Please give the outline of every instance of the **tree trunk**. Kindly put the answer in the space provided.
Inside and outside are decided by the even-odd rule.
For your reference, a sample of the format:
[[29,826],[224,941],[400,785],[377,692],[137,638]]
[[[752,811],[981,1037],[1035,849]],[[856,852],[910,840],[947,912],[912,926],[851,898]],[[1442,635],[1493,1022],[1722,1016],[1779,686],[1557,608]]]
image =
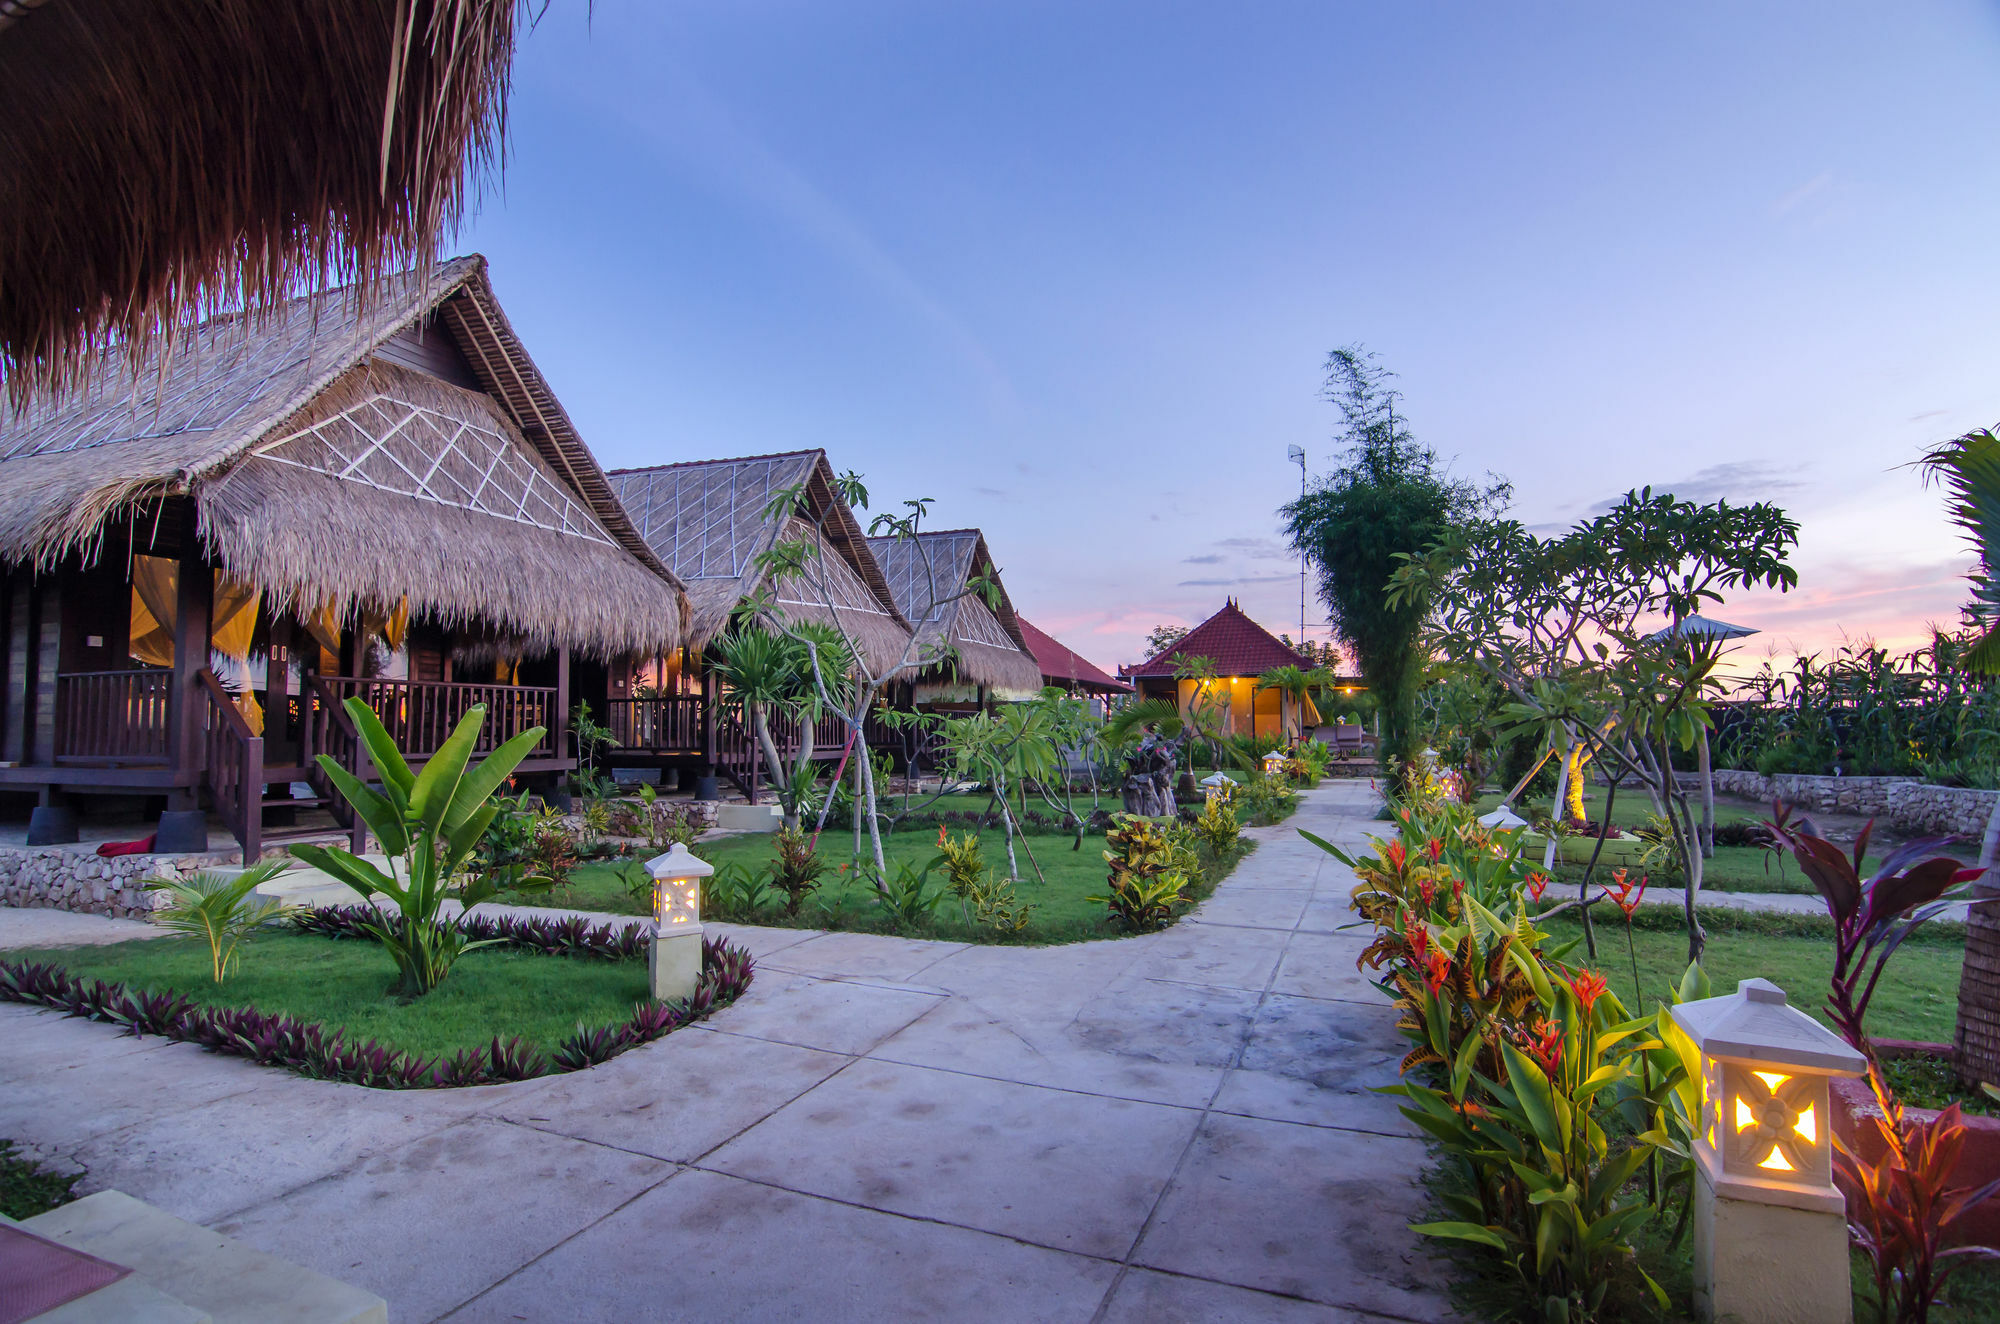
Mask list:
[[784,775],[783,763],[771,734],[764,704],[750,704],[753,731],[760,751],[765,759],[773,785],[773,789],[779,798],[786,828],[796,828],[799,822],[796,799]]
[[1701,855],[1704,859],[1713,857],[1714,849],[1715,809],[1713,769],[1707,729],[1704,725],[1698,733],[1697,760],[1702,800],[1700,836]]
[[[1961,1081],[1971,1086],[1984,1082],[2000,1082],[2000,913],[2000,904],[1972,906],[1968,915],[1966,948],[1961,977],[1954,1039],[1956,1068]],[[2000,799],[1996,801],[1983,838],[1979,864],[1990,869],[2000,857]],[[2000,884],[1987,875],[1973,884],[1973,898],[2000,896]]]
[[1584,770],[1589,759],[1586,742],[1579,739],[1574,741],[1565,756],[1564,794],[1562,804],[1562,818],[1570,827],[1580,829],[1586,825],[1587,815],[1584,800]]

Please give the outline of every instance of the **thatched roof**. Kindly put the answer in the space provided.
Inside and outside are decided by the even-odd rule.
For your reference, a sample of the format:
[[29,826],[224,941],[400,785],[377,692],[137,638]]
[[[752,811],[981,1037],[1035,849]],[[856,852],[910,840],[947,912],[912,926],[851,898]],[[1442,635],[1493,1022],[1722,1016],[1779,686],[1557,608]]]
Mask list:
[[[290,301],[262,325],[219,318],[185,337],[167,358],[59,397],[36,396],[25,411],[0,418],[0,559],[49,565],[74,549],[93,550],[106,521],[170,495],[193,497],[202,535],[225,566],[278,602],[392,608],[402,602],[449,625],[477,623],[543,646],[564,645],[599,656],[670,649],[684,639],[686,604],[679,587],[628,522],[603,473],[515,336],[490,287],[482,257],[446,262],[429,282],[412,275],[391,282],[365,307],[338,293]],[[410,365],[430,361],[462,384]]]
[[[767,574],[757,559],[781,541],[815,542],[814,520],[825,530],[824,543],[803,576],[772,586],[773,600],[787,619],[827,621],[832,616],[860,646],[870,668],[885,669],[900,659],[911,634],[856,518],[835,488],[833,472],[823,450],[692,462],[610,471],[609,478],[633,523],[661,561],[686,585],[692,611],[691,642],[702,646],[725,628],[734,609],[766,585]],[[774,520],[766,514],[776,493],[803,485],[807,511]]]
[[[1043,673],[1021,634],[1017,618],[979,529],[924,532],[913,538],[876,537],[868,540],[904,616],[916,623],[921,640],[945,639],[958,651],[954,669],[960,677],[996,689],[1032,692],[1040,689]],[[991,609],[979,595],[963,593],[974,575],[984,576],[1000,587],[997,610]]]
[[428,266],[463,211],[480,173],[500,160],[508,76],[522,9],[514,0],[0,0],[0,371],[16,404],[28,389],[75,386],[107,350],[135,357],[150,349],[154,336],[228,309],[268,310],[290,295]]

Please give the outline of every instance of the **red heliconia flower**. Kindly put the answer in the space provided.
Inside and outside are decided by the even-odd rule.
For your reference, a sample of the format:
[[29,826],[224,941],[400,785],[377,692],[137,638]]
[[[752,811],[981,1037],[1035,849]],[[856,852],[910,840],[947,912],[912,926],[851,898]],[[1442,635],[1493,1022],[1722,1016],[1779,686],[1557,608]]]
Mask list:
[[1463,879],[1454,879],[1452,883],[1452,892],[1455,899],[1463,897],[1466,885]]
[[1398,815],[1401,821],[1408,824],[1411,816],[1408,808],[1403,808],[1398,810]]
[[1533,900],[1539,902],[1547,889],[1550,880],[1547,875],[1537,871],[1529,874],[1526,881],[1527,888]]
[[1612,870],[1612,876],[1614,883],[1622,887],[1625,883],[1628,871],[1623,867]]
[[1436,838],[1431,838],[1426,843],[1424,849],[1430,860],[1434,863],[1441,858],[1443,847],[1442,843]]
[[1617,906],[1629,922],[1638,908],[1648,880],[1644,876],[1636,883],[1627,880],[1626,871],[1621,869],[1614,872],[1617,886],[1601,885],[1605,896]]
[[1572,981],[1571,988],[1586,1014],[1591,1011],[1595,1002],[1608,990],[1608,983],[1602,974],[1595,970],[1586,969]]
[[1430,945],[1430,939],[1427,926],[1421,923],[1412,923],[1406,931],[1406,938],[1414,959],[1420,962],[1424,961]]
[[1425,981],[1430,991],[1435,995],[1450,978],[1452,968],[1452,959],[1450,954],[1440,946],[1429,950],[1425,958]]
[[1433,905],[1436,892],[1435,883],[1429,879],[1421,879],[1418,884],[1419,892],[1424,904],[1428,908]]
[[1553,1076],[1559,1071],[1562,1059],[1563,1033],[1561,1027],[1543,1018],[1538,1018],[1526,1033],[1524,1041],[1521,1045],[1528,1054],[1536,1060],[1546,1074]]
[[1406,859],[1406,852],[1400,843],[1390,843],[1384,849],[1383,854],[1385,859],[1393,870],[1400,872],[1404,868]]
[[939,825],[938,844],[941,847],[947,844],[947,834],[946,827],[942,824]]

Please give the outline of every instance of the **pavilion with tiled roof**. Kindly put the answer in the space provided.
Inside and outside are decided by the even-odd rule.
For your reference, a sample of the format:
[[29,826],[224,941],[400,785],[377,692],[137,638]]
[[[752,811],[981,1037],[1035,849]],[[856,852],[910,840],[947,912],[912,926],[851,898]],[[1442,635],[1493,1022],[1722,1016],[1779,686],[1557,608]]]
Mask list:
[[1131,693],[1134,686],[1111,676],[1024,618],[1017,618],[1024,640],[1040,667],[1044,684],[1061,688],[1073,695],[1096,696]]
[[[1220,686],[1228,695],[1227,731],[1236,735],[1278,735],[1289,740],[1300,734],[1301,716],[1292,700],[1275,690],[1255,691],[1256,678],[1273,669],[1291,665],[1309,671],[1314,663],[1252,620],[1231,597],[1223,608],[1168,648],[1136,666],[1120,669],[1120,676],[1133,683],[1141,698],[1170,698],[1185,712],[1203,686],[1214,696]],[[1176,677],[1185,660],[1205,658],[1213,665],[1214,680],[1202,681]],[[1317,715],[1309,712],[1303,715],[1310,725]]]

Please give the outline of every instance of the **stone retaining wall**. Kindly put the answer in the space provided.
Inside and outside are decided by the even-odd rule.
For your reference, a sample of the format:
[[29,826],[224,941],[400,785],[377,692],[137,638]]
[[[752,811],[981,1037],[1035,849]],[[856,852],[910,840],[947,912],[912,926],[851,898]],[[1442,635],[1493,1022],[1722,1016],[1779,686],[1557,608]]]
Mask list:
[[[1742,796],[1765,803],[1777,798],[1812,812],[1833,812],[1878,818],[1899,830],[1911,833],[1948,833],[1975,838],[1982,835],[2000,792],[1929,784],[1907,777],[1838,777],[1792,774],[1767,776],[1750,771],[1716,770],[1713,775],[1717,792]],[[1699,784],[1693,774],[1683,773],[1680,780],[1689,787]]]
[[211,853],[196,855],[162,855],[144,854],[99,858],[91,847],[69,847],[0,849],[0,903],[10,907],[58,909],[123,918],[148,918],[160,894],[145,891],[145,883],[156,879],[185,877],[206,869],[236,865],[236,853]]

